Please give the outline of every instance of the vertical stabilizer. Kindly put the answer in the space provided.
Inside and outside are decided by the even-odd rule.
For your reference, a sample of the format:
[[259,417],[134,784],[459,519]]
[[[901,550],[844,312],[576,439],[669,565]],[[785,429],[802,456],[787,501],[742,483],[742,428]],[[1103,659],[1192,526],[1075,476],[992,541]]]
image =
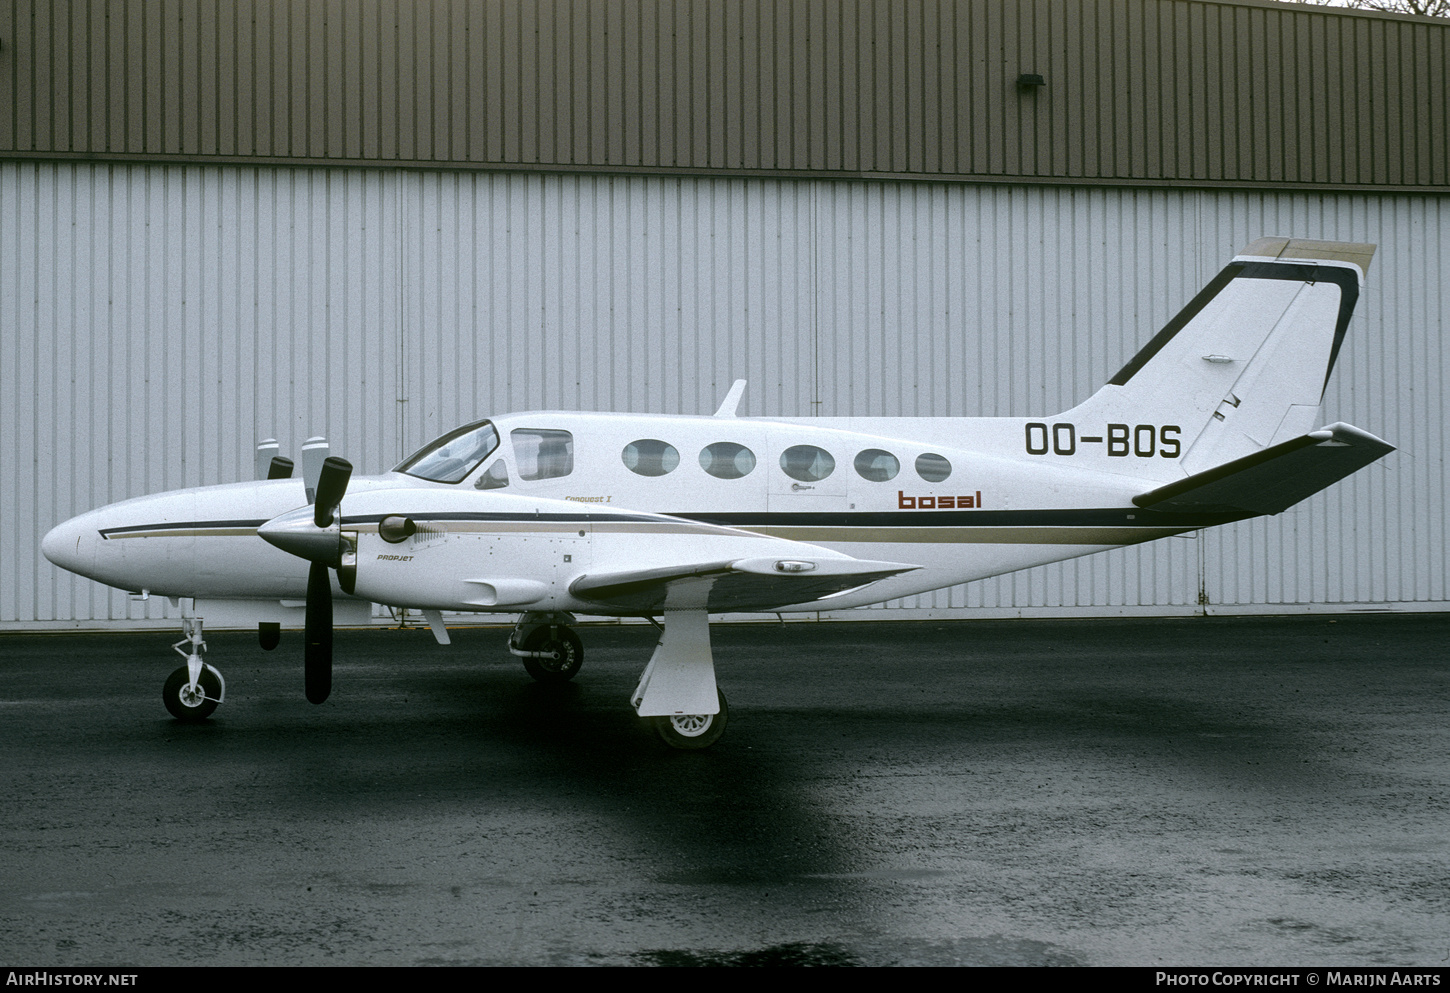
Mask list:
[[1100,424],[1136,431],[1139,426],[1150,425],[1181,443],[1178,469],[1191,474],[1252,454],[1314,429],[1325,388],[1374,253],[1374,245],[1261,237],[1242,251],[1102,389],[1063,417],[1081,425]]

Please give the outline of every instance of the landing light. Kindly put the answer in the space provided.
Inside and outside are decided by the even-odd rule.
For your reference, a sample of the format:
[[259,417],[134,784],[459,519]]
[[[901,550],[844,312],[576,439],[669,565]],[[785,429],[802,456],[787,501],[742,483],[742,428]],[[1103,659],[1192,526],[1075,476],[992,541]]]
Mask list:
[[775,563],[776,570],[783,573],[800,573],[812,571],[816,568],[815,563],[803,561],[787,560],[782,560]]

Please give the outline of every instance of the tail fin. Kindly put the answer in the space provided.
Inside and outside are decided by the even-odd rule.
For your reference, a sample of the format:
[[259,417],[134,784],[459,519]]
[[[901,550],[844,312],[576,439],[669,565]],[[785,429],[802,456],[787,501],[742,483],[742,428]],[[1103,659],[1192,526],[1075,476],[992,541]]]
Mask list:
[[[1304,435],[1314,427],[1323,394],[1374,252],[1374,245],[1262,237],[1243,250],[1101,390],[1062,417],[1079,425],[1106,425],[1106,455],[1128,455],[1127,431],[1147,430],[1173,442],[1178,472],[1199,473]],[[1146,459],[1127,459],[1135,472],[1150,468]],[[1151,465],[1165,469],[1171,464],[1155,458]],[[1160,444],[1160,456],[1171,450]]]

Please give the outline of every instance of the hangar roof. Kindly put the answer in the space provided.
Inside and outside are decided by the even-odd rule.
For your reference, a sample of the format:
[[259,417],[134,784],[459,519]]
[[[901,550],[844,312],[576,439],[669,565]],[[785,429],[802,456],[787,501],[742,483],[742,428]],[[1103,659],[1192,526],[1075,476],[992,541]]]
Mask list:
[[1450,184],[1450,21],[1248,0],[624,0],[607,4],[581,0],[276,0],[0,0],[0,157],[900,179],[944,181],[1445,191]]

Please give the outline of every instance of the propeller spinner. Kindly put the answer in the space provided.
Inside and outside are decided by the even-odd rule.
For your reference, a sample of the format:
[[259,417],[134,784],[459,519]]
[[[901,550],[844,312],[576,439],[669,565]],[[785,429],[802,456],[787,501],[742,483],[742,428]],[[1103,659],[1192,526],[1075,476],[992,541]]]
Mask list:
[[305,684],[307,700],[315,704],[323,703],[331,693],[333,618],[330,569],[338,570],[340,586],[349,593],[354,586],[355,574],[351,544],[342,533],[340,508],[353,468],[349,462],[339,457],[328,457],[323,463],[318,479],[314,505],[288,512],[260,526],[257,534],[278,548],[312,562],[308,579],[305,619]]

